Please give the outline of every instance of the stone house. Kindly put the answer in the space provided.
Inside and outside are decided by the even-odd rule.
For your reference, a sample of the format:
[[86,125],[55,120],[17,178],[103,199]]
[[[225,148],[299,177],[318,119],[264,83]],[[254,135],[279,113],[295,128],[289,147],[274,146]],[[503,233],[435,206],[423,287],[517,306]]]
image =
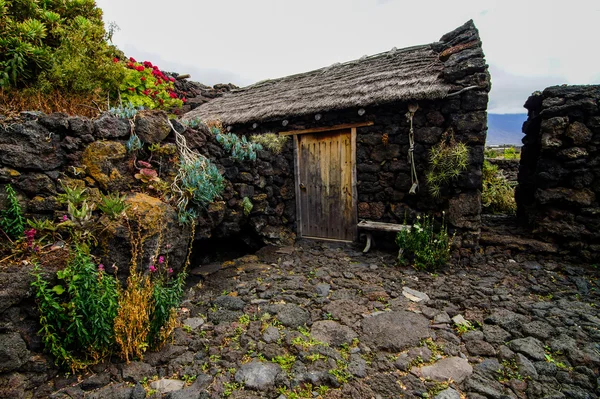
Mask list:
[[[228,131],[240,135],[276,133],[293,137],[286,148],[293,194],[279,196],[288,212],[280,216],[284,224],[300,237],[353,241],[358,237],[357,222],[363,220],[401,224],[422,212],[441,216],[445,211],[447,221],[460,237],[459,246],[476,247],[480,231],[482,168],[487,127],[487,108],[490,79],[478,32],[471,20],[460,27],[442,36],[438,42],[390,51],[300,74],[262,82],[232,91],[185,114],[182,119],[220,120]],[[469,152],[469,164],[467,170],[445,187],[438,197],[431,196],[426,177],[431,148],[452,136],[458,142],[465,143]],[[290,190],[281,178],[278,190]]]

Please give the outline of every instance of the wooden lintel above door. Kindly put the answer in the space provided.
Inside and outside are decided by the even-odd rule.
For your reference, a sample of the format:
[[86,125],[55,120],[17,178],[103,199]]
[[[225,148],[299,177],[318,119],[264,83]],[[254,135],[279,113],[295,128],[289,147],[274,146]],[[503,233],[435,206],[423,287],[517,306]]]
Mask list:
[[363,122],[345,124],[342,124],[333,126],[312,128],[308,129],[281,132],[278,134],[283,136],[290,135],[295,135],[315,133],[346,129],[361,127],[370,126],[374,125],[374,121],[367,121]]

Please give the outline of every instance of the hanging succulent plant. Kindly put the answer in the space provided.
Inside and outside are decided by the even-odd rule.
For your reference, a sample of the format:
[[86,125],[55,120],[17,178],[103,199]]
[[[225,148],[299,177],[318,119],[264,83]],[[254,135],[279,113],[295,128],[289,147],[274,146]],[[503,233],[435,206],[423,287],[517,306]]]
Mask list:
[[435,197],[439,197],[443,186],[458,178],[462,172],[467,169],[469,153],[467,146],[463,143],[456,141],[452,131],[444,134],[440,143],[432,147],[430,151],[429,160],[430,168],[427,174],[427,181],[431,195]]

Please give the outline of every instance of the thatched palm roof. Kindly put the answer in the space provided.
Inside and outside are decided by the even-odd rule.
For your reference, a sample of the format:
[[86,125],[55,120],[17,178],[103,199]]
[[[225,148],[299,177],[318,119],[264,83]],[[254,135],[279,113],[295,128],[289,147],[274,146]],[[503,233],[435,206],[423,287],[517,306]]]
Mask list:
[[432,45],[423,45],[398,50],[394,49],[390,51],[341,64],[337,64],[313,71],[272,80],[263,81],[250,86],[234,90],[184,115],[183,120],[199,118],[203,120],[218,119],[227,125],[283,119],[290,117],[355,107],[365,107],[397,101],[433,99],[444,98],[451,89],[451,85],[444,81],[441,75],[444,65]]

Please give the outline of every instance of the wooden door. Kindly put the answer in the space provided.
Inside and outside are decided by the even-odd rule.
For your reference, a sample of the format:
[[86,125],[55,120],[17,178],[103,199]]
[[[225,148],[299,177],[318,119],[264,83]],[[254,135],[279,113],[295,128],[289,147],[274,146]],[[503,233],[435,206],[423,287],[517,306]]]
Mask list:
[[298,151],[296,168],[299,220],[299,235],[305,237],[350,241],[355,240],[356,230],[356,209],[355,200],[356,196],[354,155],[355,139],[355,130],[347,129],[320,133],[298,135],[296,141]]

